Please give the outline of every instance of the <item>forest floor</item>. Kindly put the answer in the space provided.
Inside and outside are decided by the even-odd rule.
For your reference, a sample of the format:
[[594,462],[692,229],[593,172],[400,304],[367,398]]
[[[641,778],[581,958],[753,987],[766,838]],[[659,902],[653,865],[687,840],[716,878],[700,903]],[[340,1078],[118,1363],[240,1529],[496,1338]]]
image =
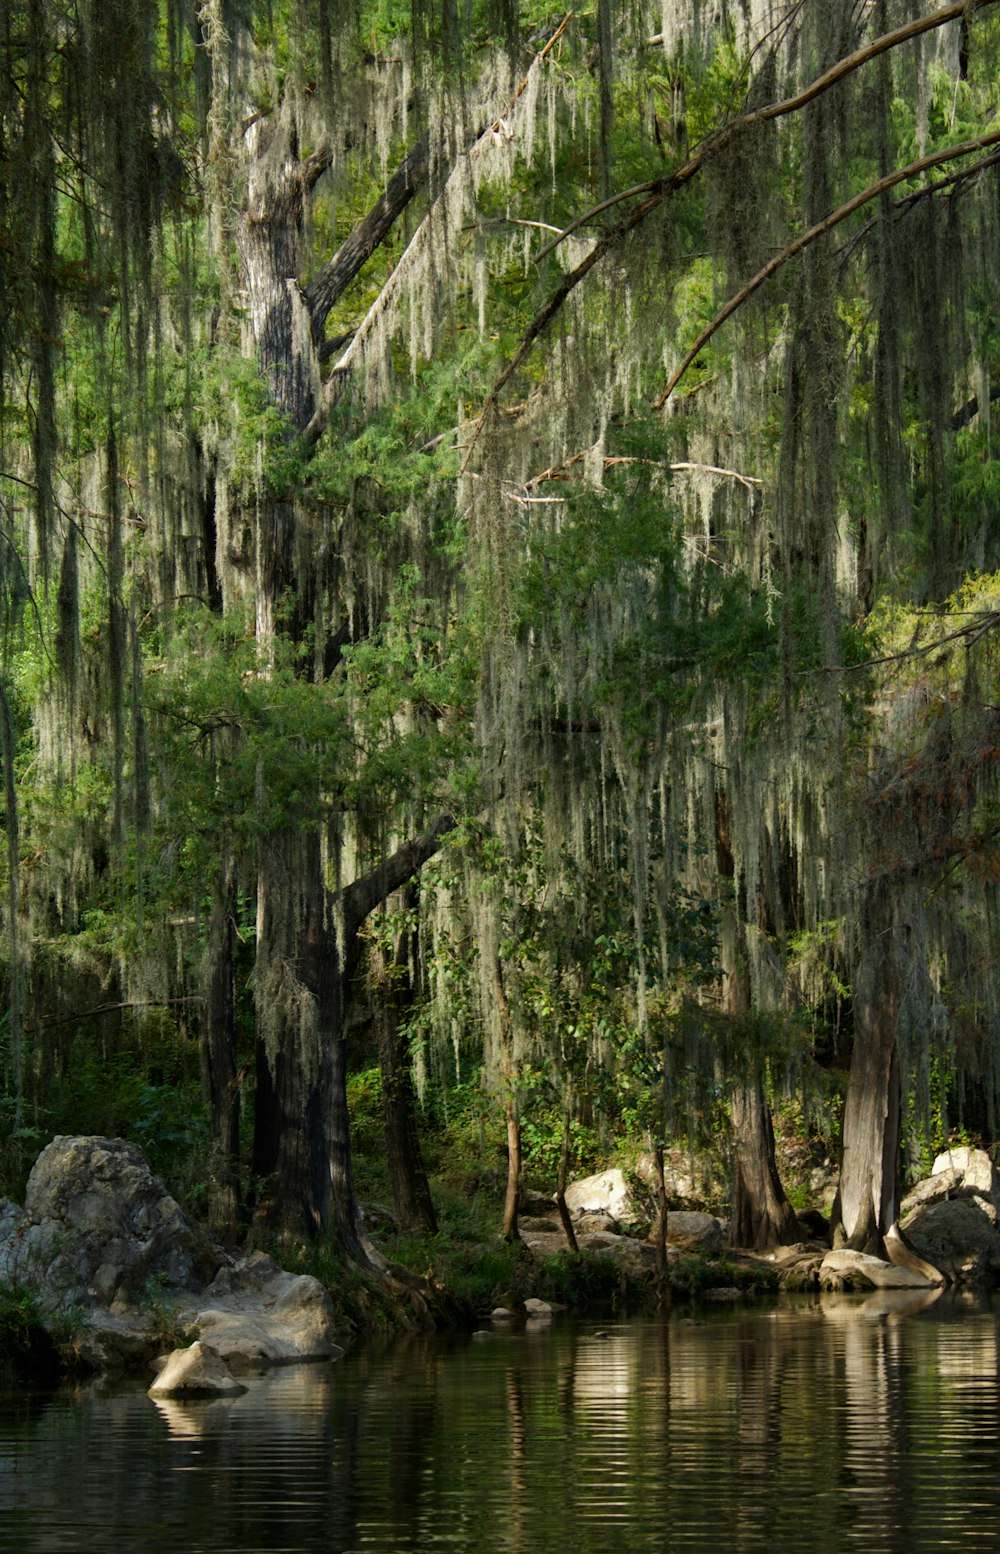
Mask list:
[[[447,1165],[429,1178],[439,1228],[433,1233],[400,1233],[387,1206],[388,1188],[376,1158],[358,1161],[359,1193],[367,1228],[379,1251],[393,1264],[426,1281],[433,1314],[439,1325],[480,1325],[498,1307],[523,1316],[525,1300],[538,1299],[583,1315],[603,1318],[654,1311],[699,1299],[733,1299],[776,1291],[779,1282],[775,1265],[764,1258],[723,1248],[710,1254],[670,1246],[665,1273],[658,1277],[647,1221],[621,1227],[627,1234],[582,1236],[579,1252],[570,1251],[552,1213],[540,1219],[537,1210],[522,1219],[522,1235],[509,1242],[501,1236],[504,1184],[500,1174],[463,1172]],[[302,1269],[316,1274],[328,1284],[343,1321],[360,1337],[367,1331],[412,1325],[412,1307],[397,1300],[376,1282],[314,1253],[304,1259]]]

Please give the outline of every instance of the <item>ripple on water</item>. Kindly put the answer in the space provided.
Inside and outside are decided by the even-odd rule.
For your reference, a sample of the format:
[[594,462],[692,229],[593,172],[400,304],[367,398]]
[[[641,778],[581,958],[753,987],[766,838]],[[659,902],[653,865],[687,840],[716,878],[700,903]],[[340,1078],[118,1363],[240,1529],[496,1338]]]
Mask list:
[[751,1554],[826,1554],[851,1549],[907,1554],[1000,1548],[1000,1453],[997,1316],[992,1309],[960,1310],[946,1300],[920,1313],[886,1303],[822,1299],[766,1311],[728,1310],[706,1321],[620,1324],[601,1341],[557,1322],[541,1336],[512,1332],[487,1343],[417,1341],[385,1353],[276,1373],[254,1381],[245,1397],[204,1404],[150,1401],[141,1387],[93,1388],[51,1396],[0,1395],[0,1522],[3,1554],[279,1554],[405,1554],[457,1549],[467,1554]]

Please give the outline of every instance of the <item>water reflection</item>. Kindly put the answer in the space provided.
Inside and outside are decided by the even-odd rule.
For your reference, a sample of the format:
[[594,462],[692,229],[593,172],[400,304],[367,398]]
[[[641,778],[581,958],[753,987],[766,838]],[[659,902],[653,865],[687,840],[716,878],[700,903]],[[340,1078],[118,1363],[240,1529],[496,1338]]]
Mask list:
[[5,1554],[138,1554],[254,1554],[265,1549],[303,1554],[398,1554],[446,1548],[485,1554],[669,1554],[676,1550],[894,1551],[991,1550],[1000,1546],[997,1312],[932,1292],[887,1291],[864,1299],[822,1296],[764,1311],[726,1310],[706,1317],[612,1326],[604,1339],[566,1325],[498,1334],[487,1342],[421,1340],[325,1366],[301,1367],[256,1378],[246,1396],[211,1402],[150,1401],[141,1387],[83,1389],[47,1398],[0,1395],[0,1524]]

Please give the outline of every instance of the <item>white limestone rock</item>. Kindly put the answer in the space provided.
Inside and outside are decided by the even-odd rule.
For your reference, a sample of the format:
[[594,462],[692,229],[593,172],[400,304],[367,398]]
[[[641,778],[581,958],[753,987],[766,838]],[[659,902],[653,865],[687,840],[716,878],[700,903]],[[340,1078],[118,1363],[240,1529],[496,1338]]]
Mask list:
[[992,1223],[996,1224],[1000,1213],[1000,1177],[988,1153],[984,1150],[966,1146],[954,1148],[937,1156],[932,1167],[931,1180],[945,1173],[953,1171],[960,1173],[960,1181],[954,1195],[974,1197],[983,1200]]
[[819,1277],[822,1288],[832,1290],[856,1287],[929,1289],[935,1287],[920,1273],[899,1267],[866,1253],[845,1248],[829,1251],[820,1264]]
[[617,1222],[628,1221],[639,1216],[640,1209],[622,1171],[616,1167],[571,1183],[565,1189],[565,1203],[574,1220],[585,1214],[596,1214],[605,1215]]
[[241,1263],[223,1271],[206,1293],[208,1303],[196,1309],[186,1308],[187,1319],[228,1363],[238,1368],[338,1359],[344,1352],[337,1344],[332,1302],[326,1289],[313,1276],[288,1274],[265,1254],[253,1254]]
[[209,1345],[196,1341],[186,1348],[173,1350],[148,1392],[151,1397],[199,1396],[204,1397],[235,1396],[245,1393],[248,1389],[233,1376],[222,1357]]
[[722,1226],[716,1217],[702,1212],[691,1211],[687,1212],[669,1212],[667,1218],[667,1245],[706,1256],[715,1256],[722,1250],[723,1240]]

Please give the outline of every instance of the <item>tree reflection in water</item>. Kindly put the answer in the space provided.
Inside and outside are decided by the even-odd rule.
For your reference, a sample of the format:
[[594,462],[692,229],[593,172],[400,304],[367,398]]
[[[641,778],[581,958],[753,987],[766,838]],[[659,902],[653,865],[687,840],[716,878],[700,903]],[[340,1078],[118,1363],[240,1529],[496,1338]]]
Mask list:
[[948,1295],[888,1291],[868,1298],[817,1296],[767,1310],[733,1309],[609,1327],[603,1340],[566,1322],[496,1334],[483,1342],[429,1339],[254,1379],[244,1398],[206,1403],[151,1402],[140,1386],[71,1390],[24,1407],[24,1399],[0,1398],[0,1502],[5,1554],[61,1550],[124,1554],[151,1547],[163,1554],[254,1554],[265,1549],[303,1554],[412,1554],[447,1546],[467,1554],[670,1554],[675,1551],[840,1551],[844,1546],[885,1551],[994,1550],[1000,1517],[996,1310]]

